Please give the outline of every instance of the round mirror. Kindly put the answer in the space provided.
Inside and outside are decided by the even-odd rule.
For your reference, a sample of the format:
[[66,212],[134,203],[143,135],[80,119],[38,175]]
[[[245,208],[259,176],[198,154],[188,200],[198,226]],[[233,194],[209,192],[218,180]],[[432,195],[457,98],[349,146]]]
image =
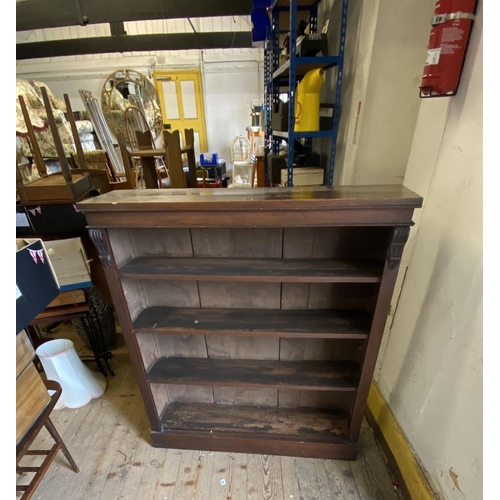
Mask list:
[[157,143],[156,139],[161,137],[163,126],[159,97],[153,84],[140,72],[130,69],[120,69],[110,75],[104,84],[101,96],[101,104],[104,116],[109,127],[116,137],[121,131],[129,144],[134,147],[136,142],[135,132],[151,132],[152,144]]

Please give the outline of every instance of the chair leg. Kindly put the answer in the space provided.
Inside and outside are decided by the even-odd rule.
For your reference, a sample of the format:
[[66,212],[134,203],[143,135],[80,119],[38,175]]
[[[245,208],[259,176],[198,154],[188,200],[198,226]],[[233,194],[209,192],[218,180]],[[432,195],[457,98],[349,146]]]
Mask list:
[[60,447],[72,468],[75,472],[79,472],[79,469],[62,439],[50,419],[48,417],[44,425],[54,440]]

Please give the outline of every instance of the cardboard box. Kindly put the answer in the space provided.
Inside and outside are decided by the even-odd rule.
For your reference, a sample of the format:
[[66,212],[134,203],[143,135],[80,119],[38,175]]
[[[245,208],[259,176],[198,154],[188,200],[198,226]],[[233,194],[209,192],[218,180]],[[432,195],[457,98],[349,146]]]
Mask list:
[[[293,170],[293,182],[292,180],[294,186],[313,186],[317,185],[319,186],[323,185],[324,177],[324,169],[320,168],[316,168],[308,167],[300,168],[295,167]],[[287,169],[281,169],[281,184],[286,187],[287,184]]]
[[335,106],[334,104],[326,103],[320,103],[320,130],[324,131],[333,130],[333,121]]
[[89,262],[80,238],[71,238],[69,239],[45,241],[44,244],[58,280],[61,292],[71,290],[92,287]]
[[289,104],[284,102],[280,100],[278,104],[273,105],[272,117],[271,118],[271,125],[273,130],[282,131],[288,131],[288,114]]
[[38,239],[29,241],[16,238],[16,334],[27,327],[31,321],[53,301],[59,293],[59,284],[47,251],[42,241]]

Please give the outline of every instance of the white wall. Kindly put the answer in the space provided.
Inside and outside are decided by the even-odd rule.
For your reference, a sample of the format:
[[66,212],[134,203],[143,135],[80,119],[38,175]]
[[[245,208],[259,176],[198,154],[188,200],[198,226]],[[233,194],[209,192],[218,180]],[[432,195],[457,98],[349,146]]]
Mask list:
[[[435,0],[350,0],[349,6],[343,81],[341,117],[337,145],[337,156],[335,165],[334,184],[400,184],[403,179],[409,155],[420,102],[418,89],[426,56],[426,47]],[[320,26],[326,18],[330,18],[330,43],[333,47],[336,40],[335,27],[338,23],[340,1],[324,0],[320,14]],[[332,96],[333,79],[329,74],[325,80],[322,97]],[[325,156],[329,150],[329,141],[323,138],[320,149]]]
[[251,124],[251,100],[256,99],[263,100],[263,49],[217,49],[204,51],[203,56],[200,51],[164,52],[155,54],[137,55],[110,54],[105,58],[100,56],[88,57],[84,60],[69,60],[65,58],[55,58],[48,62],[40,62],[36,60],[17,61],[17,78],[41,80],[47,84],[57,97],[62,97],[64,93],[68,93],[74,110],[85,110],[78,92],[79,89],[89,90],[100,101],[102,87],[109,74],[120,68],[133,68],[147,75],[152,61],[164,61],[160,64],[156,62],[156,69],[201,68],[203,82],[208,148],[211,152],[217,152],[228,161],[231,141],[237,135],[242,134],[246,135],[246,127]]
[[232,71],[228,68],[224,69],[212,69],[205,65],[204,79],[206,116],[208,141],[210,152],[218,152],[219,156],[225,158],[228,169],[230,160],[230,147],[232,139],[239,135],[247,136],[246,127],[251,125],[251,102],[255,99],[263,100],[263,72],[257,70],[257,65],[247,65],[246,70]]
[[[344,69],[342,79],[341,111],[334,169],[334,185],[341,184],[344,170],[352,169],[354,153],[353,141],[357,110],[359,101],[363,100],[367,90],[368,76],[373,46],[379,6],[379,0],[350,0],[348,7],[345,48],[344,55]],[[329,54],[337,54],[339,49],[340,21],[342,4],[340,0],[324,0],[319,4],[318,23],[319,30],[328,18],[330,23],[328,32]],[[321,102],[333,102],[336,88],[337,68],[331,68],[325,72],[325,77],[321,92]],[[330,159],[331,140],[327,139],[315,139],[313,146],[322,156],[323,165],[328,167]]]
[[[395,311],[389,321],[376,377],[381,391],[435,488],[446,499],[482,500],[482,82],[482,8],[474,27],[458,95],[452,98],[422,100],[404,184],[424,196],[424,208],[417,211],[411,239],[403,257],[400,278],[406,274],[402,289],[395,294],[392,307]],[[452,480],[455,473],[457,485]]]
[[354,164],[345,167],[342,182],[348,184],[398,184],[402,182],[408,159],[419,106],[418,90],[426,55],[426,47],[435,0],[380,0],[366,96],[362,104],[362,123],[359,127],[358,149]]

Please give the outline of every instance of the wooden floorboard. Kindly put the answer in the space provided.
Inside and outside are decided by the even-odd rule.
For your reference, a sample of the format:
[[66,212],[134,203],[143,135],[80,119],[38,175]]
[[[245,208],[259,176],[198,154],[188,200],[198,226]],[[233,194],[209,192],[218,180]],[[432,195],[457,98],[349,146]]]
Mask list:
[[[65,409],[53,412],[51,418],[80,469],[80,473],[74,473],[60,451],[33,496],[33,500],[150,500],[264,500],[405,500],[401,490],[394,490],[393,477],[382,451],[365,421],[361,429],[359,458],[354,462],[193,450],[162,449],[150,447],[149,424],[123,339],[119,334],[110,363],[115,372],[115,377],[108,377],[108,388],[102,397],[77,410]],[[88,353],[69,323],[56,328],[50,338],[67,338],[73,341],[80,356]],[[48,448],[53,444],[49,434],[43,429],[32,445],[32,449]],[[31,456],[23,458],[23,465],[37,464],[41,457]],[[18,475],[17,482],[24,483],[29,475]]]

